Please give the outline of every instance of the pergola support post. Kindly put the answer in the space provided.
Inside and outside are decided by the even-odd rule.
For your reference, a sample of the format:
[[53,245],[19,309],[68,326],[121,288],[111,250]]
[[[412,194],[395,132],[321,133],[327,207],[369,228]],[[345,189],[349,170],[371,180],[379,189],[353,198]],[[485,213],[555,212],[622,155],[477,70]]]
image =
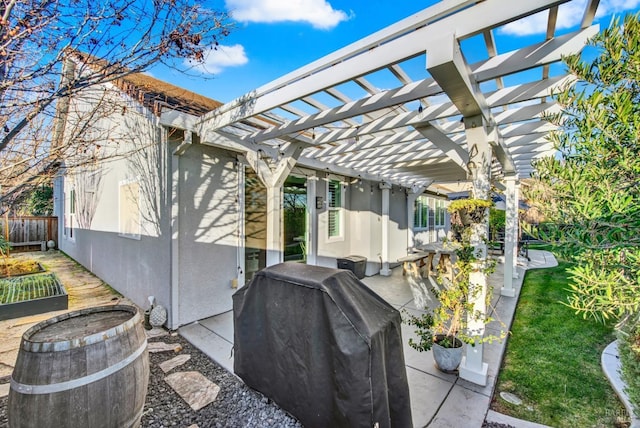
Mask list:
[[517,252],[517,232],[518,226],[517,222],[518,212],[517,183],[517,176],[514,175],[505,177],[506,193],[506,206],[505,243],[504,266],[504,283],[501,292],[502,296],[515,297],[515,290],[513,287],[513,280],[517,274],[514,263],[514,252]]
[[267,252],[266,257],[266,265],[271,266],[283,262],[282,239],[282,190],[281,186],[267,186],[267,228],[266,232],[267,237],[266,248]]
[[[471,244],[474,248],[479,260],[479,269],[474,269],[470,275],[469,294],[474,307],[474,312],[480,317],[474,317],[467,320],[469,334],[479,338],[473,345],[467,344],[466,351],[459,368],[459,377],[479,385],[486,385],[488,377],[488,365],[483,359],[483,345],[481,341],[485,331],[487,284],[487,277],[485,272],[481,269],[487,257],[488,217],[488,209],[483,222],[472,226]],[[488,199],[490,190],[490,172],[492,153],[483,119],[480,115],[464,118],[466,136],[469,142],[469,168],[472,174],[473,192],[473,198]]]
[[282,237],[283,225],[282,210],[283,202],[282,187],[286,179],[295,165],[304,148],[301,144],[292,144],[279,154],[280,158],[276,161],[272,160],[273,166],[264,158],[260,151],[251,151],[246,153],[246,157],[249,163],[265,186],[267,191],[267,212],[266,265],[271,266],[283,262],[283,241]]
[[517,269],[519,249],[519,240],[520,222],[518,213],[519,205],[520,184],[516,182],[514,190],[515,211],[514,220],[515,223],[514,228],[514,249],[512,257],[512,267],[513,265],[512,276],[514,278],[518,278],[518,273]]
[[316,200],[318,178],[315,174],[307,177],[307,197],[309,202],[308,205],[308,235],[306,261],[308,265],[317,265],[318,241],[318,222],[317,209],[315,203],[311,203]]
[[391,271],[389,267],[389,214],[390,194],[391,184],[382,181],[379,186],[382,192],[382,201],[381,212],[382,216],[381,229],[381,249],[382,267],[380,271],[380,275],[385,276],[391,276]]

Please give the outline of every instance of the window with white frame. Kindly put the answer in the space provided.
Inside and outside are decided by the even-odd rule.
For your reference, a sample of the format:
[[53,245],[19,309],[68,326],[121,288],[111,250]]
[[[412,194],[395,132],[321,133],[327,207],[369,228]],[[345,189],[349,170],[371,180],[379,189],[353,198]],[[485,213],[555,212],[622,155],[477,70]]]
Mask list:
[[425,229],[429,227],[429,197],[422,195],[417,197],[414,206],[414,229]]
[[338,238],[343,236],[344,208],[344,191],[341,180],[334,178],[330,178],[327,187],[327,197],[328,205],[327,203],[328,219],[328,238]]
[[140,239],[140,233],[140,186],[139,182],[136,178],[135,180],[127,180],[119,182],[119,236],[135,239]]
[[64,228],[63,230],[65,238],[73,241],[75,238],[76,206],[76,190],[72,187],[69,192],[65,192],[65,203]]
[[437,227],[444,227],[445,225],[445,213],[446,209],[445,205],[445,201],[441,199],[437,199],[435,202],[435,214],[434,225]]

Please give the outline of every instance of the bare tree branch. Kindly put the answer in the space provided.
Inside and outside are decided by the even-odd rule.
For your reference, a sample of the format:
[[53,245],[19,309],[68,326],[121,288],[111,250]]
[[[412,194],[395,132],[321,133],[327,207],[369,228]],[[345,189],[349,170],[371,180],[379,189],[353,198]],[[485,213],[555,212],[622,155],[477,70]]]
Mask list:
[[[94,149],[99,157],[100,148],[109,143],[108,131],[103,130],[101,136],[94,124],[123,106],[111,100],[100,100],[100,94],[93,94],[101,107],[93,111],[81,111],[81,105],[71,106],[69,101],[76,95],[111,83],[125,91],[130,87],[127,78],[157,65],[164,65],[183,70],[185,61],[203,61],[205,50],[214,48],[231,31],[230,21],[226,13],[205,8],[195,0],[106,0],[98,2],[91,0],[23,0],[0,0],[0,183],[2,190],[0,204],[7,204],[32,184],[51,174],[50,165],[59,165],[61,160],[73,163],[80,162],[78,156]],[[76,108],[75,115],[82,118],[73,127],[61,120],[71,107]]]

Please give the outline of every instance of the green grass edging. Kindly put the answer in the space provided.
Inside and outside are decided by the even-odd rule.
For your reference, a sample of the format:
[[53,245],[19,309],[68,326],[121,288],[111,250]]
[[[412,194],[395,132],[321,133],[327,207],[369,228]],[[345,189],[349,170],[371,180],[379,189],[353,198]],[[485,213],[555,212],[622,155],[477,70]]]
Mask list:
[[[568,307],[559,302],[566,301],[568,277],[565,271],[569,263],[561,262],[557,268],[531,270],[527,272],[516,310],[515,317],[491,407],[495,411],[526,420],[556,427],[618,427],[628,416],[608,382],[600,366],[600,358],[603,350],[615,337],[612,327],[578,316]],[[511,404],[500,398],[500,392],[511,392],[523,400],[523,404],[519,406]]]
[[640,415],[640,325],[636,320],[636,323],[618,334],[618,346],[619,354],[622,364],[622,378],[626,385],[625,391],[633,407],[633,411],[637,416]]

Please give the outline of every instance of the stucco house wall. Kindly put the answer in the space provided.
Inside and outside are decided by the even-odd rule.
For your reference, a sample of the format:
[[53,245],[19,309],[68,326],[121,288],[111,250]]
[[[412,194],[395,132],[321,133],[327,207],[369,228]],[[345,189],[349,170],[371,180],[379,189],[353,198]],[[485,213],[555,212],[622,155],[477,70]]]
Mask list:
[[194,144],[180,157],[179,200],[179,259],[178,263],[179,273],[178,293],[179,297],[179,323],[184,324],[233,309],[231,296],[235,291],[232,287],[232,280],[238,275],[238,229],[239,225],[238,186],[238,166],[235,158],[231,153],[211,147]]
[[[161,129],[155,125],[150,114],[143,109],[128,109],[111,113],[102,117],[94,124],[96,129],[109,129],[108,135],[104,135],[100,145],[100,155],[107,159],[101,162],[92,162],[89,157],[77,166],[69,166],[57,187],[62,194],[59,215],[60,237],[59,248],[120,292],[142,307],[148,306],[147,296],[155,296],[158,302],[169,307],[170,249],[170,226],[167,204],[166,147],[161,140]],[[122,234],[119,209],[122,189],[124,183],[136,183],[139,187],[139,232],[138,237]],[[69,121],[74,122],[74,112],[88,111],[95,97],[88,93],[84,98],[75,98],[75,108],[70,110]],[[112,86],[104,85],[114,98],[122,97]],[[71,195],[75,197],[75,214],[71,213]]]

